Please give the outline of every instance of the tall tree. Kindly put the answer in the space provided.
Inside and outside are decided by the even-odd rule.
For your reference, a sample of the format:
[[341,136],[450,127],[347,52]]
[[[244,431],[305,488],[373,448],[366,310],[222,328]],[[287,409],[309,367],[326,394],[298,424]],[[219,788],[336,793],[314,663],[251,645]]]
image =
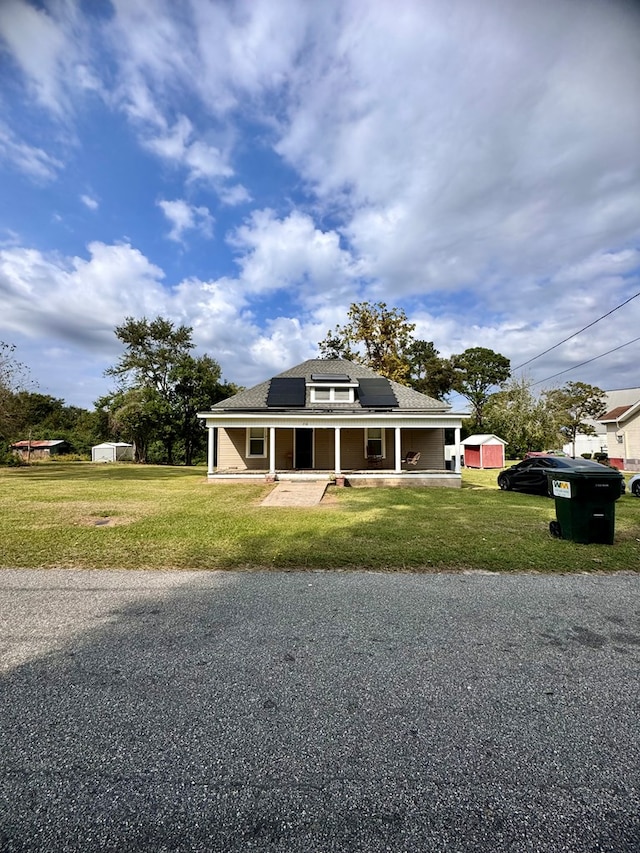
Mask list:
[[484,408],[493,388],[500,386],[507,380],[510,374],[510,362],[508,358],[487,348],[477,347],[467,349],[462,354],[451,356],[451,363],[454,370],[454,377],[453,388],[469,401],[473,408],[472,418],[477,429],[482,429]]
[[554,412],[558,429],[561,435],[572,444],[572,456],[575,456],[575,446],[576,434],[579,432],[585,435],[595,435],[596,431],[593,425],[588,423],[586,419],[596,419],[605,413],[605,392],[596,386],[580,382],[570,382],[561,388],[551,390],[546,392],[546,398]]
[[149,322],[146,318],[139,320],[128,317],[123,325],[116,327],[115,333],[126,349],[116,364],[105,373],[118,378],[120,386],[114,394],[97,402],[110,411],[112,428],[135,444],[137,461],[146,462],[153,442],[160,441],[164,448],[164,460],[173,465],[174,454],[181,453],[186,464],[191,464],[195,451],[204,438],[205,430],[195,414],[227,396],[227,387],[220,383],[220,365],[209,356],[193,357],[190,352],[193,347],[191,327],[177,326],[161,316]]
[[390,308],[383,302],[373,303],[363,302],[351,304],[348,314],[348,323],[344,326],[336,326],[333,332],[329,331],[326,338],[318,343],[323,358],[345,358],[365,364],[383,376],[399,382],[406,382],[410,372],[408,351],[413,341],[412,335],[416,325],[409,322],[403,309]]
[[[0,444],[4,445],[14,437],[15,431],[18,427],[18,410],[16,395],[27,384],[29,375],[28,368],[16,359],[15,353],[16,349],[15,345],[0,341]],[[5,449],[0,446],[0,454]]]
[[441,358],[432,341],[414,340],[407,351],[410,368],[410,374],[408,380],[409,385],[418,391],[442,401],[452,389],[454,378],[454,370],[450,360]]
[[191,340],[192,328],[184,326],[175,327],[171,321],[159,316],[150,322],[145,318],[138,320],[132,317],[126,317],[125,323],[115,328],[116,337],[125,345],[125,351],[116,364],[104,372],[108,376],[115,376],[125,387],[154,388],[164,399],[168,398],[171,389],[170,374],[176,363],[180,358],[188,354],[194,345]]
[[529,451],[539,451],[555,445],[558,437],[558,433],[555,415],[544,396],[535,396],[531,389],[531,383],[524,377],[517,378],[512,377],[503,389],[491,395],[484,408],[484,420],[486,429],[502,438],[507,442],[510,458],[518,458],[523,456]]
[[182,440],[185,464],[191,465],[197,450],[203,445],[204,433],[201,420],[197,418],[197,413],[209,408],[217,402],[237,393],[239,388],[232,384],[224,384],[220,383],[221,369],[217,362],[207,355],[197,358],[187,356],[181,359],[174,367],[171,377],[173,381],[176,403],[180,413],[180,436]]

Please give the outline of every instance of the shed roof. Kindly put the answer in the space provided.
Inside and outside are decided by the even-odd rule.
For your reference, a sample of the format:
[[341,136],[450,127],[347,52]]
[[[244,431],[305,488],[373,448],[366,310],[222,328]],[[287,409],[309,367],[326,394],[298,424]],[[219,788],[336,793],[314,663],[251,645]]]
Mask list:
[[120,442],[103,442],[93,446],[93,449],[107,447],[133,447],[132,443]]
[[31,449],[48,448],[68,443],[66,440],[58,439],[60,440],[24,440],[16,442],[11,445],[12,448],[26,448],[31,447]]
[[468,437],[459,443],[463,445],[468,446],[473,446],[485,444],[498,444],[506,445],[508,442],[493,434],[477,434]]

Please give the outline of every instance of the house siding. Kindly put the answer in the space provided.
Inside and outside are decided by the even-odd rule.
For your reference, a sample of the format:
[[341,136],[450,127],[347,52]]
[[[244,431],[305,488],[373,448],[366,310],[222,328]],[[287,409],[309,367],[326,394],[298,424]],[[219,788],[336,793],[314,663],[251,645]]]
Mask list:
[[[418,451],[421,457],[413,470],[441,470],[445,468],[444,451],[444,430],[440,428],[402,429],[401,434],[401,456],[410,451]],[[268,456],[257,458],[246,458],[246,429],[242,427],[234,428],[220,428],[218,432],[218,469],[229,471],[254,471],[267,470],[269,463]],[[342,429],[340,435],[342,470],[358,470],[366,468],[365,430],[361,428]],[[314,468],[320,470],[332,470],[335,466],[335,432],[333,428],[315,428],[314,433]],[[293,466],[294,428],[277,428],[276,433],[275,470],[291,470]],[[394,451],[395,445],[394,429],[386,429],[385,434],[385,453],[383,467],[392,469],[395,465]],[[267,454],[268,450],[269,434],[267,429]]]
[[[618,427],[613,423],[607,424],[607,443],[608,455],[611,460],[619,460],[619,464],[627,470],[632,471],[640,471],[640,413]],[[618,443],[617,436],[618,432],[623,434],[623,441]]]

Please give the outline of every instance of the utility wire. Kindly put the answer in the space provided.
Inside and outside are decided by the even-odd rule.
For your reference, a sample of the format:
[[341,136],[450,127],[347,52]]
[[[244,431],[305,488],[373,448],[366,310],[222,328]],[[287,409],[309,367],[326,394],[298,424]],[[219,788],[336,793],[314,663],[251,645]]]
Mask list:
[[561,375],[583,366],[621,349],[640,340],[640,336],[634,339],[616,347],[606,352],[557,373],[542,380],[539,380],[531,384],[534,386],[551,380]]
[[615,307],[605,314],[601,316],[578,331],[572,334],[555,345],[513,368],[511,370],[517,370],[527,365],[553,350],[590,328],[622,307],[640,295],[640,291],[639,291],[622,303]]

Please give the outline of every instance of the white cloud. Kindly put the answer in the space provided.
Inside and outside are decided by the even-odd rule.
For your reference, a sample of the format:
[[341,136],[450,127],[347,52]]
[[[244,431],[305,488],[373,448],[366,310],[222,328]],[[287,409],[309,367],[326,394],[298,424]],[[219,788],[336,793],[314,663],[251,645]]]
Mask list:
[[229,241],[239,252],[240,278],[248,292],[256,293],[292,289],[303,303],[313,304],[331,292],[333,300],[340,291],[355,280],[359,271],[349,252],[341,248],[339,235],[335,230],[323,231],[317,228],[310,216],[296,211],[281,220],[270,210],[254,211],[250,218],[229,236]]
[[54,180],[63,167],[63,163],[40,148],[29,144],[18,139],[9,128],[0,123],[0,158],[11,164],[20,171],[35,182],[49,182]]
[[235,174],[227,161],[225,155],[219,148],[200,139],[194,139],[194,128],[190,120],[182,114],[171,129],[162,135],[144,138],[144,146],[177,168],[182,166],[187,172],[188,182],[203,181],[221,184],[224,190],[223,180],[231,177]]
[[159,200],[158,205],[172,224],[172,228],[168,235],[171,240],[182,243],[185,232],[195,230],[207,238],[212,237],[214,220],[207,207],[201,206],[194,206],[181,199],[171,201],[167,200]]
[[86,194],[81,194],[80,199],[87,208],[91,210],[96,210],[99,206],[99,202],[93,197]]
[[49,3],[40,9],[25,0],[5,0],[0,5],[0,38],[19,67],[40,104],[54,114],[61,116],[71,108],[70,89],[99,89],[99,82],[84,62],[84,54],[87,43],[87,33],[83,20],[75,3],[64,0]]

